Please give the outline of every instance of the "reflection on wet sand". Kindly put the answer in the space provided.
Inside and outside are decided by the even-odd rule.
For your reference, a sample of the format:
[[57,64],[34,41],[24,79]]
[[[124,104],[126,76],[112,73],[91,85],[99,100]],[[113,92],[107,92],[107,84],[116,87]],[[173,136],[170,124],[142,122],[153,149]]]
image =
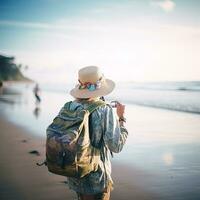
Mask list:
[[163,154],[162,158],[165,164],[166,165],[170,166],[171,165],[174,163],[174,158],[173,154],[168,152],[168,153]]
[[36,106],[33,112],[34,116],[37,118],[38,118],[41,112],[41,108],[38,106]]

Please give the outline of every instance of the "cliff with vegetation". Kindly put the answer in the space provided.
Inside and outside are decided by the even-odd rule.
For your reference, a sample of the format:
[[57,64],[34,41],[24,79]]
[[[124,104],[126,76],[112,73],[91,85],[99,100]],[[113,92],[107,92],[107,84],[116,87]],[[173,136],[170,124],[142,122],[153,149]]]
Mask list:
[[[22,65],[21,64],[17,65],[15,62],[15,58],[14,57],[10,57],[2,55],[0,55],[0,81],[31,81],[30,79],[24,76],[21,72]],[[26,65],[25,69],[29,68]]]

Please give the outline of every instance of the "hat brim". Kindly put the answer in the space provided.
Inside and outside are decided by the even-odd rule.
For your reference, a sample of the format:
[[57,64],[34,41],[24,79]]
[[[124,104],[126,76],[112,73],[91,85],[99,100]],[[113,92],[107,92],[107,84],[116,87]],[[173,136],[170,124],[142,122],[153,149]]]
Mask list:
[[115,87],[115,83],[111,80],[109,79],[105,79],[105,80],[102,84],[100,88],[93,91],[89,91],[86,87],[86,89],[79,89],[79,87],[78,86],[71,90],[70,93],[74,98],[90,98],[99,97],[107,95],[112,92]]

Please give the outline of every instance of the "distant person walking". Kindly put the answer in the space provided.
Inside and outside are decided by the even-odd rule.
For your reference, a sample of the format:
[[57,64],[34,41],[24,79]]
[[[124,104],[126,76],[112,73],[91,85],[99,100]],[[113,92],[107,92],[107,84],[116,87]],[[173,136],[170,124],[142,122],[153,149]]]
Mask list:
[[40,103],[41,102],[40,93],[40,89],[38,84],[36,84],[33,90],[36,100],[36,103]]
[[4,82],[0,81],[0,95],[3,94],[3,83]]

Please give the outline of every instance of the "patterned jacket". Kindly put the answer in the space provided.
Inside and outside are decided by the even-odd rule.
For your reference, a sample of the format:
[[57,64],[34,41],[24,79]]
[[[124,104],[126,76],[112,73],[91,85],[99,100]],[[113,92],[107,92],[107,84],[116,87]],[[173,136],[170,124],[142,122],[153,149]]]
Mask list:
[[[88,194],[94,194],[102,192],[105,187],[107,187],[110,182],[113,183],[111,176],[111,168],[110,155],[110,151],[116,153],[121,151],[126,141],[128,134],[126,128],[120,125],[114,112],[113,108],[107,105],[97,108],[90,116],[89,122],[90,133],[90,137],[92,144],[96,147],[101,149],[101,161],[99,164],[98,170],[87,175],[80,179],[76,178],[68,178],[68,184],[71,189],[79,193]],[[86,109],[90,105],[88,101],[74,101],[71,105],[73,109]]]

